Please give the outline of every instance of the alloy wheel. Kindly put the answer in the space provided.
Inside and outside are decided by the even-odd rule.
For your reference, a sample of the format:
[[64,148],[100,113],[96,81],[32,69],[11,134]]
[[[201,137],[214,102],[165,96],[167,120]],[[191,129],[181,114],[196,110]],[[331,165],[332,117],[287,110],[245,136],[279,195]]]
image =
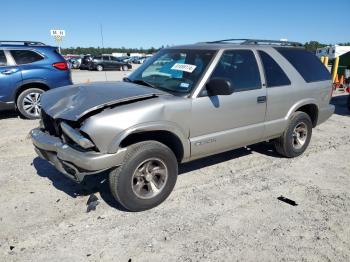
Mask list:
[[133,174],[131,183],[134,194],[138,197],[142,199],[150,199],[161,193],[166,184],[168,177],[168,171],[166,166],[164,162],[158,158],[151,158],[142,162],[136,169]]
[[35,92],[31,92],[25,96],[22,102],[22,107],[25,111],[25,112],[31,116],[35,117],[39,117],[40,116],[41,102],[41,93]]

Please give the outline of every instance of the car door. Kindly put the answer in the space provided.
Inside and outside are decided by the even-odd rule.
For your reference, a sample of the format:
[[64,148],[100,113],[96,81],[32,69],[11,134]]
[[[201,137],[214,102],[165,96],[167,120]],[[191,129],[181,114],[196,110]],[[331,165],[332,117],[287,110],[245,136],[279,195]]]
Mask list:
[[113,69],[118,69],[120,68],[122,63],[115,57],[111,56],[111,64],[113,65]]
[[223,78],[229,80],[235,91],[230,95],[208,96],[205,87],[201,91],[198,96],[192,99],[192,119],[190,128],[191,158],[193,159],[216,153],[225,151],[261,141],[264,130],[264,124],[266,109],[266,89],[262,81],[264,77],[261,71],[261,66],[257,59],[257,54],[251,50],[246,49],[228,50],[223,53],[216,66],[210,78]]
[[0,102],[13,102],[15,95],[15,91],[17,87],[21,85],[22,81],[22,77],[20,69],[15,63],[9,52],[9,51],[0,49]]
[[111,67],[110,57],[108,56],[102,56],[103,63],[103,67],[106,69],[110,69]]
[[263,66],[265,75],[268,100],[266,113],[264,137],[271,138],[281,135],[285,129],[288,123],[286,116],[288,112],[293,106],[294,102],[300,100],[297,96],[304,92],[298,92],[294,91],[298,88],[298,83],[292,83],[290,79],[297,79],[297,77],[293,77],[293,75],[289,78],[286,73],[286,71],[282,67],[286,68],[287,64],[283,62],[281,55],[279,58],[277,51],[273,49],[268,50],[258,50],[258,53]]

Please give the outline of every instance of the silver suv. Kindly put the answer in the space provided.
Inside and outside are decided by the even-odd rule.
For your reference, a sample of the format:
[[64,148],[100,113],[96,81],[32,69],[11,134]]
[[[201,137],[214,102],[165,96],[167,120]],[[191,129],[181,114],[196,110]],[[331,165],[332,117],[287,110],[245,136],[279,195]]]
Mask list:
[[243,40],[239,42],[232,39],[179,46],[163,49],[147,61],[122,82],[114,82],[79,84],[50,91],[42,96],[42,119],[40,127],[30,132],[36,151],[40,157],[49,161],[61,172],[78,183],[86,176],[108,171],[111,192],[117,201],[127,209],[133,211],[145,210],[156,206],[166,199],[175,185],[178,173],[178,164],[263,141],[272,140],[278,153],[286,157],[297,157],[305,151],[311,139],[312,128],[328,119],[334,111],[334,106],[330,105],[332,87],[329,72],[315,56],[301,47],[299,43],[261,40]]

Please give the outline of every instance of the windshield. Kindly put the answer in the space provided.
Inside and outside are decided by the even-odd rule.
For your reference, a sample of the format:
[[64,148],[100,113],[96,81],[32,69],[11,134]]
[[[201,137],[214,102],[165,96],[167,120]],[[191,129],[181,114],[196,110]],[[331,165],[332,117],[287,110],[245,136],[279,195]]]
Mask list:
[[205,71],[215,52],[211,50],[184,50],[166,49],[159,52],[154,56],[146,60],[144,64],[129,76],[127,80],[138,83],[145,83],[150,86],[182,95],[191,92]]

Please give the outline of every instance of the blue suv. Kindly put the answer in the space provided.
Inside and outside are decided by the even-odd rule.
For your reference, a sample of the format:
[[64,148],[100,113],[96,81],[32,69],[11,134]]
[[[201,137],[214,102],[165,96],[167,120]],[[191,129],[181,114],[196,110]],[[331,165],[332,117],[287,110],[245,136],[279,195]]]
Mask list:
[[39,42],[21,41],[0,41],[0,110],[17,109],[22,116],[29,119],[40,118],[40,99],[43,92],[53,88],[64,86],[72,84],[71,75],[68,65],[64,58],[59,54],[56,47],[49,46]]

